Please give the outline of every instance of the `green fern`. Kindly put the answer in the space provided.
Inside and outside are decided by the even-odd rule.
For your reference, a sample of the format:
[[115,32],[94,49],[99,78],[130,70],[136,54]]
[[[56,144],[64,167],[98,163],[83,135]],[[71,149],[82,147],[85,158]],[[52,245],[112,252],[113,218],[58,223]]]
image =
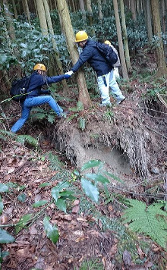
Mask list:
[[130,206],[127,210],[126,208],[123,218],[124,218],[124,223],[129,223],[129,228],[134,231],[137,232],[142,233],[149,237],[158,244],[162,247],[165,248],[167,247],[167,221],[167,213],[161,209],[164,205],[164,203],[163,202],[157,203],[155,203],[147,207],[147,205],[140,201],[131,199],[129,200]]
[[29,135],[17,135],[17,136],[16,140],[20,143],[24,144],[26,142],[35,147],[38,147],[38,140],[37,140],[33,137]]

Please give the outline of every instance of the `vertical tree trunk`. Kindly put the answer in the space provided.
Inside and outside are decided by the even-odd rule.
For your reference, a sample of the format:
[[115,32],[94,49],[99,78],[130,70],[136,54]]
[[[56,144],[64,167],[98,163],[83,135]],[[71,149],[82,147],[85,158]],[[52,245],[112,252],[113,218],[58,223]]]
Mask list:
[[130,6],[132,14],[132,17],[135,22],[137,18],[136,11],[136,0],[130,0]]
[[18,17],[16,5],[14,0],[12,0],[12,4],[14,13],[14,18],[17,19]]
[[34,2],[35,12],[35,13],[38,17],[37,5],[36,0],[32,1]]
[[[58,70],[59,75],[64,73],[63,71],[62,64],[60,60],[59,54],[57,50],[57,47],[56,42],[54,38],[54,33],[51,19],[50,14],[49,6],[47,0],[43,0],[45,12],[47,22],[49,30],[50,33],[52,37],[52,41],[53,49],[55,53],[55,57]],[[68,87],[66,80],[64,80],[61,82],[63,86],[63,90],[64,88],[67,92],[69,90]],[[42,0],[41,1],[42,3]]]
[[27,0],[25,0],[21,3],[23,3],[25,14],[27,17],[29,24],[30,22],[30,13],[28,4]]
[[152,18],[151,11],[150,0],[147,0],[146,3],[146,24],[148,36],[148,40],[151,45],[153,35],[152,30]]
[[45,11],[44,7],[43,2],[42,0],[36,0],[37,9],[40,23],[40,25],[43,37],[44,36],[48,36],[48,29],[46,20]]
[[[93,24],[93,14],[91,4],[91,0],[86,0],[87,11],[88,13],[89,26],[92,26]],[[90,33],[93,37],[95,35],[95,31],[93,27],[91,27],[91,33]]]
[[8,0],[7,2],[7,0],[3,0],[3,4],[4,12],[6,18],[7,24],[6,24],[10,38],[13,40],[15,39],[15,29],[13,23],[13,19],[11,14],[9,10]]
[[166,13],[165,12],[165,1],[163,0],[161,0],[161,4],[162,14],[162,30],[164,34],[166,31],[165,17]]
[[120,22],[118,9],[118,5],[117,0],[113,0],[113,3],[115,15],[116,24],[118,40],[119,47],[119,51],[121,63],[123,78],[128,80],[129,78],[128,79],[128,74],[125,60],[123,44],[122,40],[121,27]]
[[[77,62],[78,58],[78,52],[74,44],[75,37],[74,35],[68,8],[66,1],[67,0],[57,0],[57,3],[58,11],[62,20],[62,24],[64,29],[64,32],[66,36],[66,39],[68,50],[70,53],[72,59],[72,63],[75,64]],[[79,91],[79,101],[82,102],[85,108],[89,107],[91,104],[91,102],[89,94],[87,88],[85,79],[84,75],[85,74],[81,71],[77,73],[77,80]]]
[[86,15],[84,3],[84,0],[79,0],[80,9],[82,13],[82,18],[85,22],[86,20]]
[[128,71],[131,71],[132,69],[130,61],[129,48],[128,43],[128,39],[126,26],[125,17],[124,4],[123,0],[120,0],[120,5],[121,15],[122,31],[124,43],[125,55],[126,62]]
[[103,18],[102,7],[102,5],[101,0],[98,0],[98,9],[99,13],[98,11],[99,15],[99,19],[102,23]]
[[157,57],[157,61],[158,69],[157,76],[161,76],[167,77],[167,70],[166,65],[164,52],[163,45],[162,35],[161,31],[160,18],[159,4],[159,0],[151,0],[152,15],[153,21],[153,25],[154,35],[158,38],[157,42],[156,51]]

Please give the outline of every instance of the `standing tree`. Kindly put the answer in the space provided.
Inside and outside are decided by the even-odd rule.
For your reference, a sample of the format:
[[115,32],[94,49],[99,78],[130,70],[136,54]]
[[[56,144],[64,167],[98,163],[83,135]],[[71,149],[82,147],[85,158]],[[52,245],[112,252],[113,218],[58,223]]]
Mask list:
[[146,8],[146,25],[148,37],[149,44],[150,42],[151,44],[153,35],[152,30],[152,24],[151,11],[150,0],[147,0],[145,4]]
[[[43,0],[45,12],[46,19],[48,27],[49,32],[51,36],[52,44],[55,55],[56,62],[58,73],[58,74],[62,74],[63,73],[63,69],[62,64],[60,60],[60,58],[57,48],[56,42],[54,36],[54,32],[52,24],[52,22],[50,14],[49,6],[47,0]],[[61,82],[63,86],[63,90],[64,88],[67,92],[69,90],[68,87],[66,80],[64,80]]]
[[29,9],[28,2],[29,1],[25,0],[23,2],[22,0],[24,12],[27,17],[29,24],[30,22],[30,13]]
[[99,13],[98,11],[99,15],[99,19],[102,23],[103,17],[102,8],[102,4],[101,0],[98,0],[98,9]]
[[128,74],[125,60],[123,44],[122,39],[121,27],[120,22],[118,9],[118,5],[117,0],[113,0],[114,9],[115,15],[116,24],[118,40],[119,47],[119,51],[121,63],[122,71],[123,78],[127,80],[129,79],[128,76]]
[[135,22],[137,18],[136,11],[136,0],[130,0],[130,8],[132,13],[132,17]]
[[2,9],[4,12],[6,20],[6,24],[9,36],[11,40],[15,40],[15,29],[13,23],[13,18],[11,12],[9,11],[9,7],[8,0],[3,0],[2,3]]
[[[78,52],[74,44],[75,37],[74,34],[72,26],[68,8],[66,1],[67,0],[57,0],[57,4],[59,15],[61,18],[64,31],[66,38],[67,45],[72,61],[73,65],[74,64],[77,62],[78,58]],[[91,104],[91,102],[89,94],[87,88],[85,79],[84,74],[81,70],[77,74],[77,81],[79,92],[79,101],[83,104],[85,108],[90,106]]]
[[[93,26],[93,15],[91,3],[91,0],[86,0],[87,11],[89,23],[89,26]],[[94,27],[91,27],[91,35],[94,36],[95,34],[95,32]]]
[[[57,65],[58,73],[61,74],[63,73],[62,63],[61,63],[58,51],[57,52],[56,42],[54,38],[54,33],[52,25],[52,23],[50,15],[49,6],[47,0],[36,0],[37,7],[40,23],[41,29],[43,36],[48,37],[50,32],[52,39],[52,43],[53,49],[55,53],[56,65]],[[63,87],[67,92],[68,90],[68,86],[66,81],[64,80],[60,83],[62,83]]]
[[79,0],[80,9],[82,13],[82,18],[85,22],[86,20],[86,15],[84,3],[84,0]]
[[46,18],[45,13],[44,5],[42,0],[36,0],[37,9],[40,23],[40,25],[43,37],[44,36],[48,36],[48,30]]
[[12,0],[12,4],[14,13],[14,18],[17,19],[18,17],[17,11],[16,4],[14,0]]
[[121,16],[122,32],[124,43],[125,53],[125,57],[128,71],[131,71],[132,69],[130,61],[129,48],[128,43],[128,39],[126,26],[125,17],[124,5],[124,1],[122,0],[120,0],[120,4]]
[[164,52],[163,45],[162,34],[160,22],[159,2],[159,1],[160,0],[151,0],[152,15],[153,21],[153,26],[154,34],[157,39],[156,41],[157,45],[156,47],[157,63],[158,68],[157,75],[157,76],[166,77],[167,77],[167,69],[166,65]]

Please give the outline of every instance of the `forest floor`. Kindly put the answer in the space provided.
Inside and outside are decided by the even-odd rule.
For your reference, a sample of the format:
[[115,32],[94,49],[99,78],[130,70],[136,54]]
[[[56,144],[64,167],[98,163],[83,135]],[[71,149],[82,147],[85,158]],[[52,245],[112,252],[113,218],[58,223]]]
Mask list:
[[[143,102],[142,98],[149,86],[134,79],[129,85],[130,90],[126,92],[127,98],[120,106],[115,106],[111,109],[100,108],[95,101],[92,108],[79,113],[74,117],[70,117],[75,114],[71,111],[68,119],[61,119],[52,124],[46,121],[37,121],[32,124],[27,123],[20,134],[30,135],[38,139],[38,145],[34,146],[29,142],[21,143],[9,134],[1,136],[0,171],[0,182],[8,185],[10,191],[1,193],[4,208],[0,220],[1,227],[15,238],[14,242],[1,245],[1,259],[4,252],[8,252],[4,258],[1,266],[1,270],[85,270],[89,269],[96,270],[145,270],[149,269],[167,270],[167,254],[163,248],[146,236],[133,233],[129,229],[127,224],[123,224],[122,219],[126,207],[124,203],[126,199],[131,198],[141,200],[149,205],[158,199],[162,201],[167,190],[165,179],[167,164],[166,155],[167,151],[166,140],[166,108],[162,100]],[[80,180],[75,177],[73,171],[83,166],[90,159],[100,159],[106,165],[105,169],[113,173],[116,177],[111,180],[111,186],[107,192],[101,186],[99,203],[94,202],[86,196],[81,187]],[[54,202],[52,194],[52,189],[64,181],[68,183],[70,191],[74,193],[74,198],[66,197],[67,211],[61,211]],[[59,239],[55,245],[47,236],[43,221],[46,216],[50,218],[50,225],[57,226],[59,233]],[[17,116],[19,114],[18,107],[13,105],[4,112],[8,118],[11,112]],[[78,117],[86,119],[86,126],[84,130],[78,128]],[[45,200],[50,203],[34,208],[34,203]],[[124,180],[125,185],[121,184],[118,179]],[[64,107],[69,108],[69,104],[67,101]]]

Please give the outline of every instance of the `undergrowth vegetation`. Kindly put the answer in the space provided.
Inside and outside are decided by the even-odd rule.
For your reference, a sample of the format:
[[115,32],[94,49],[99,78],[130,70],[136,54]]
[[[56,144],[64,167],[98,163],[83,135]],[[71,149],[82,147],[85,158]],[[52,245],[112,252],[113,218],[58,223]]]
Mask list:
[[[162,258],[167,247],[167,204],[165,200],[161,200],[156,197],[156,191],[158,191],[158,185],[154,188],[155,192],[152,196],[151,190],[147,189],[138,197],[129,193],[124,190],[124,182],[112,173],[104,170],[104,163],[99,160],[91,160],[85,163],[80,170],[76,169],[72,171],[64,166],[60,161],[57,155],[50,152],[40,155],[41,151],[39,142],[40,138],[35,138],[29,135],[17,135],[7,131],[9,128],[9,120],[6,116],[3,109],[4,102],[2,100],[0,110],[0,124],[3,129],[0,130],[1,154],[3,151],[3,144],[9,140],[23,145],[30,146],[34,153],[39,153],[38,157],[34,155],[31,161],[36,162],[37,158],[49,161],[51,171],[56,171],[56,173],[50,180],[39,184],[37,188],[41,190],[47,187],[49,195],[47,199],[41,199],[31,203],[29,212],[24,213],[16,223],[12,222],[4,225],[0,225],[0,243],[2,246],[0,249],[0,265],[8,254],[7,250],[3,250],[3,245],[14,242],[18,234],[39,220],[42,224],[46,235],[54,245],[60,238],[59,228],[51,222],[48,210],[53,204],[57,210],[66,214],[71,213],[73,200],[80,199],[80,213],[87,214],[94,218],[89,222],[100,226],[101,232],[109,230],[113,232],[118,242],[118,246],[115,259],[121,262],[124,251],[127,250],[131,253],[133,262],[140,265],[145,263],[148,254],[152,253],[152,257],[154,257],[153,251],[149,249],[153,242],[162,249]],[[45,62],[48,69],[52,69],[54,61],[54,55],[51,41],[53,37],[51,35],[46,38],[42,36],[38,21],[33,13],[31,15],[33,19],[31,25],[23,20],[26,19],[20,16],[18,20],[13,21],[15,29],[15,39],[9,42],[6,37],[5,18],[0,14],[0,21],[2,24],[0,40],[1,44],[0,53],[0,59],[1,63],[0,70],[9,72],[10,67],[19,65],[27,76],[36,62]],[[84,28],[91,37],[92,33],[92,28],[95,32],[95,36],[92,37],[101,40],[107,39],[112,40],[114,45],[117,46],[116,28],[112,5],[103,6],[103,11],[104,17],[103,23],[99,23],[97,6],[93,4],[93,16],[94,14],[93,26],[90,27],[88,21],[83,21],[81,12],[71,13],[72,24],[75,32]],[[131,85],[136,80],[142,85],[146,86],[146,90],[142,96],[143,100],[151,102],[159,98],[159,94],[166,98],[166,81],[162,78],[158,81],[154,79],[154,71],[147,71],[144,69],[138,74],[134,69],[129,82],[120,79],[119,85],[128,92],[134,91]],[[126,21],[128,30],[129,44],[130,51],[134,53],[141,48],[147,45],[147,38],[144,20],[144,15],[134,23],[130,14],[126,12]],[[15,201],[22,203],[23,207],[26,203],[28,187],[8,180],[8,183],[0,183],[0,216],[4,214],[6,204],[14,197]],[[71,66],[71,62],[66,46],[65,37],[61,34],[58,22],[58,15],[56,11],[52,11],[51,15],[53,22],[56,42],[61,61],[63,65],[64,72],[69,70]],[[69,107],[71,113],[67,121],[77,120],[78,128],[83,132],[86,128],[87,121],[86,117],[80,114],[83,109],[83,104],[77,103],[76,107]],[[48,121],[51,125],[55,120],[55,114],[47,109],[38,107],[33,109],[30,121]],[[96,99],[99,94],[97,90],[96,78],[94,72],[86,65],[84,69],[87,85],[91,99]],[[95,269],[103,269],[103,265],[99,259],[95,260],[90,259],[82,262],[80,270]],[[108,212],[103,212],[99,206],[110,207],[111,202],[113,208],[119,215],[111,217]],[[114,118],[114,112],[111,110],[106,110],[104,114],[104,119],[108,119],[111,123]],[[57,85],[51,87],[53,97],[58,101],[62,99],[57,90]],[[138,247],[141,247],[146,256],[144,257],[138,255]],[[154,260],[152,270],[159,269]],[[150,194],[153,198],[151,203],[147,198]],[[116,189],[116,184],[120,185],[123,189]],[[9,102],[11,100],[6,98],[5,102]],[[54,181],[59,181],[55,186]],[[10,80],[13,79],[11,75]]]
[[[47,237],[55,244],[59,238],[59,231],[58,227],[50,222],[50,218],[48,214],[48,206],[54,203],[57,209],[66,213],[71,213],[72,202],[76,199],[80,197],[80,212],[93,216],[94,218],[93,222],[99,224],[100,221],[102,231],[109,230],[114,232],[118,241],[118,251],[116,257],[120,262],[122,260],[121,255],[124,250],[128,250],[131,254],[133,261],[139,264],[144,263],[144,260],[139,260],[136,249],[139,244],[146,254],[150,252],[149,248],[151,239],[165,250],[167,242],[166,232],[167,228],[167,215],[166,210],[167,206],[165,201],[161,201],[155,200],[155,202],[149,205],[148,203],[137,199],[131,199],[128,194],[123,194],[114,188],[116,182],[124,187],[124,182],[113,174],[104,169],[104,163],[99,160],[91,160],[85,163],[80,170],[71,171],[65,168],[63,164],[55,154],[49,152],[41,156],[41,160],[49,159],[50,165],[50,169],[57,171],[56,175],[48,182],[40,183],[38,188],[42,189],[46,187],[50,188],[50,197],[46,200],[41,200],[37,201],[31,205],[31,211],[22,216],[18,222],[2,225],[0,227],[0,244],[13,243],[19,232],[30,226],[39,219],[43,221],[43,227]],[[19,193],[16,199],[24,204],[26,201],[26,196],[27,188],[12,182],[6,184],[0,183],[0,214],[3,214],[5,204],[16,188]],[[112,218],[101,212],[98,205],[103,204],[107,206],[112,202],[113,207],[117,208],[121,214],[118,218],[114,217]],[[33,138],[19,135],[16,140],[20,143],[25,143],[25,139],[36,148]],[[92,269],[96,269],[96,262],[86,261],[82,263],[81,270],[88,265],[95,265]],[[0,258],[2,263],[4,257],[7,255],[6,251],[1,250],[1,254]],[[57,185],[53,187],[53,183],[57,178],[59,181]],[[1,134],[1,142],[3,138],[4,131]],[[8,232],[9,228],[12,229],[12,234]],[[150,237],[146,241],[143,236]],[[149,195],[147,189],[145,194]],[[33,211],[34,208],[38,211]]]
[[[15,39],[11,40],[7,39],[5,34],[6,28],[6,23],[5,18],[1,13],[0,20],[2,25],[0,38],[1,42],[0,57],[1,65],[0,70],[8,70],[13,65],[19,65],[28,75],[35,63],[44,61],[49,70],[50,66],[51,58],[55,59],[51,41],[54,36],[48,35],[47,37],[43,37],[41,33],[38,20],[31,14],[32,19],[30,24],[24,20],[21,16],[17,20],[13,20],[15,31]],[[113,44],[117,46],[116,28],[114,14],[112,4],[108,5],[103,5],[103,10],[104,18],[103,23],[99,23],[97,6],[93,4],[93,17],[94,15],[93,27],[95,31],[97,39],[102,40],[106,39],[113,40]],[[144,17],[134,23],[132,20],[131,15],[127,13],[128,36],[130,37],[129,49],[133,51],[144,46],[147,42],[146,33],[144,26]],[[69,56],[66,45],[65,38],[60,31],[60,27],[58,23],[58,15],[56,10],[51,12],[51,16],[53,23],[56,43],[60,58],[65,70],[67,66],[70,69],[71,62]],[[92,26],[90,27],[88,21],[83,21],[81,17],[81,12],[71,13],[72,24],[75,32],[83,28],[87,30],[89,35],[93,37],[91,34],[92,30]]]

